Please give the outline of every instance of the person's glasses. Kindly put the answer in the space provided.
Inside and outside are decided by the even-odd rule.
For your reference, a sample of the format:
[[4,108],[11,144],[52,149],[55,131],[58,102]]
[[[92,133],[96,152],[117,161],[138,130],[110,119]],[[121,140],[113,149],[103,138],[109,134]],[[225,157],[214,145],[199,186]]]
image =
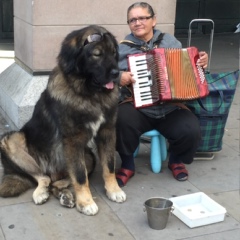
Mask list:
[[149,19],[153,17],[154,16],[146,16],[148,17],[143,16],[142,17],[134,18],[129,19],[127,22],[128,24],[135,25],[137,22],[138,20],[140,23],[144,23]]
[[82,46],[84,46],[90,43],[94,42],[98,42],[102,40],[102,35],[97,33],[94,34],[91,35],[90,34],[84,42],[84,45]]

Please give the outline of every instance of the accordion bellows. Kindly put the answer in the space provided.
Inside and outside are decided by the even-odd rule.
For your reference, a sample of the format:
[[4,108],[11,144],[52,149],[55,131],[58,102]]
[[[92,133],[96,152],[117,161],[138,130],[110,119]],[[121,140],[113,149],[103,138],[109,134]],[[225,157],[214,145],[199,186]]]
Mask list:
[[156,104],[160,102],[169,101],[184,101],[196,99],[204,97],[209,94],[208,86],[206,81],[204,72],[202,68],[196,64],[199,57],[198,49],[195,47],[191,47],[187,48],[178,49],[156,48],[145,53],[133,54],[128,56],[129,69],[133,74],[136,81],[133,85],[133,91],[135,106],[138,108]]

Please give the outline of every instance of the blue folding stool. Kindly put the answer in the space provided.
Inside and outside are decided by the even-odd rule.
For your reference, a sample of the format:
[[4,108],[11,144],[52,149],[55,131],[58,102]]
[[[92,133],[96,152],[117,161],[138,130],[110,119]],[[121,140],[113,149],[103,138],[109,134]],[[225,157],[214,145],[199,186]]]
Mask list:
[[[152,131],[145,132],[142,136],[150,137],[151,139],[151,155],[150,159],[152,171],[155,173],[159,173],[161,171],[162,161],[165,161],[167,157],[167,150],[166,139],[156,130],[150,130]],[[134,157],[136,157],[138,153],[140,144],[136,150],[134,154]]]

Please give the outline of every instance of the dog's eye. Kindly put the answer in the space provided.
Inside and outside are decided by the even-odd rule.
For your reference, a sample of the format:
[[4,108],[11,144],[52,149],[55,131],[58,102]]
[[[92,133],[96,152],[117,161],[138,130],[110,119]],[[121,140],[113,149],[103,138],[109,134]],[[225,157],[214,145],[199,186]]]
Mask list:
[[97,57],[102,55],[102,52],[98,49],[94,49],[93,54],[93,56],[97,56]]

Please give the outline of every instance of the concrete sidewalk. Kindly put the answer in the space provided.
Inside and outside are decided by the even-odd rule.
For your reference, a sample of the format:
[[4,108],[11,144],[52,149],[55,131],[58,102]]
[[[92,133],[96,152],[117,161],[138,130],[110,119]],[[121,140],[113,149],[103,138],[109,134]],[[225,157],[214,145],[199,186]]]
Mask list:
[[[190,175],[188,181],[182,182],[175,181],[167,167],[167,161],[165,161],[160,174],[155,174],[150,170],[149,155],[150,148],[149,143],[141,143],[140,151],[136,161],[136,174],[123,189],[127,195],[127,202],[120,204],[114,203],[107,199],[103,184],[101,169],[99,165],[90,179],[91,188],[94,198],[100,209],[98,215],[90,217],[79,213],[76,209],[69,209],[61,207],[56,199],[52,197],[43,205],[37,206],[31,201],[33,189],[17,198],[4,199],[0,197],[0,240],[30,240],[103,239],[124,239],[151,240],[155,239],[178,240],[188,239],[195,240],[239,240],[240,232],[240,202],[239,193],[240,189],[239,182],[240,175],[239,160],[240,153],[239,146],[240,104],[240,86],[239,82],[228,119],[223,140],[223,148],[221,152],[216,154],[212,161],[195,161],[187,167]],[[158,196],[168,198],[194,193],[203,192],[228,210],[224,220],[225,221],[192,229],[187,226],[174,215],[170,215],[167,226],[164,230],[153,230],[148,225],[146,212],[143,211],[143,204],[149,198]],[[211,72],[221,72],[239,69],[239,34],[218,34],[214,38],[211,66]],[[208,44],[208,36],[203,37],[194,37],[192,43],[202,49],[207,50]],[[0,135],[8,130],[8,124],[1,115],[0,120]],[[185,46],[187,38],[179,38]],[[117,157],[117,164],[119,167],[120,161]],[[0,178],[3,171],[0,166]]]

